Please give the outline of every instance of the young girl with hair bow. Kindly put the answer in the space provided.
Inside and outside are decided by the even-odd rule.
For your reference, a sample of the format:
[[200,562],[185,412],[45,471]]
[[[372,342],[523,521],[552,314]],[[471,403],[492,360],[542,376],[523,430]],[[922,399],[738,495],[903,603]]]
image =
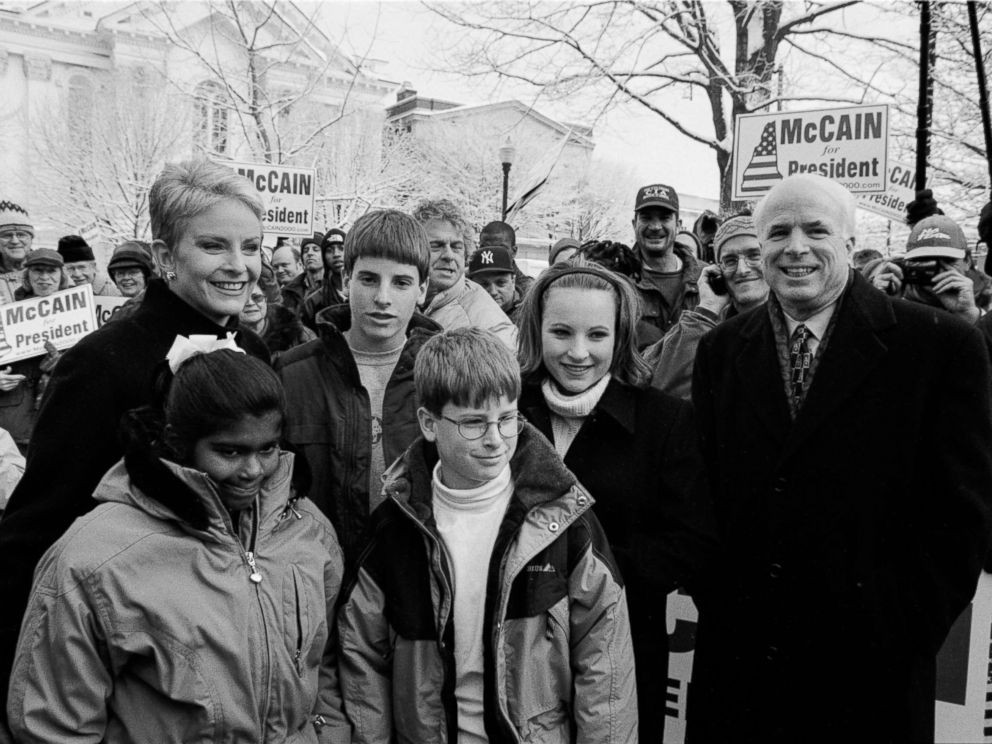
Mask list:
[[132,411],[125,423],[126,456],[106,474],[93,495],[100,505],[75,523],[40,560],[11,676],[8,714],[15,741],[185,742],[272,741],[301,743],[348,740],[350,732],[340,713],[331,627],[343,568],[341,552],[332,525],[304,496],[308,484],[303,461],[280,449],[285,403],[281,385],[273,370],[225,338],[177,337],[158,385],[165,405]]

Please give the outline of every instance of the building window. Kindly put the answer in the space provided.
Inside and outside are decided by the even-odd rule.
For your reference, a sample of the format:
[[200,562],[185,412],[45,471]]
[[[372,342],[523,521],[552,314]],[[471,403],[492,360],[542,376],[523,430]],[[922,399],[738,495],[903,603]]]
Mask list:
[[226,97],[221,85],[211,82],[206,82],[197,87],[194,100],[195,114],[195,143],[202,149],[210,153],[225,154],[228,147],[228,121],[229,111],[225,101]]

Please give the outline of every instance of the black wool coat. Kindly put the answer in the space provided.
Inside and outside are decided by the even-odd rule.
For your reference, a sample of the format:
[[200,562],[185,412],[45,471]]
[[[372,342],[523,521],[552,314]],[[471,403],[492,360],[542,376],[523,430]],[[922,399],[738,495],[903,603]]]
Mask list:
[[[0,700],[6,700],[7,685],[21,622],[27,604],[34,568],[41,556],[77,518],[98,505],[91,497],[100,479],[125,453],[117,433],[123,414],[132,409],[152,403],[154,379],[176,335],[208,334],[220,337],[236,329],[236,316],[226,328],[218,326],[175,295],[160,278],[152,280],[139,307],[129,316],[116,320],[79,341],[61,357],[46,388],[29,449],[25,473],[12,495],[0,524],[0,625]],[[268,362],[268,351],[256,334],[239,330],[235,341],[250,353]]]
[[989,359],[981,334],[943,311],[886,297],[855,273],[838,306],[836,322],[796,421],[791,421],[767,305],[725,322],[701,339],[695,366],[693,397],[722,546],[720,558],[696,598],[700,614],[687,721],[689,742],[909,742],[934,741],[935,655],[954,620],[972,598],[989,539],[992,486],[992,416]]
[[[692,586],[697,568],[712,549],[712,532],[690,404],[654,389],[639,389],[613,379],[577,434],[563,462],[595,499],[593,510],[602,525],[626,585],[636,663],[641,741],[661,742],[664,733],[665,695],[667,685],[668,643],[665,612],[667,593],[680,586]],[[527,384],[522,391],[518,410],[546,437],[553,442],[550,411],[538,384]]]

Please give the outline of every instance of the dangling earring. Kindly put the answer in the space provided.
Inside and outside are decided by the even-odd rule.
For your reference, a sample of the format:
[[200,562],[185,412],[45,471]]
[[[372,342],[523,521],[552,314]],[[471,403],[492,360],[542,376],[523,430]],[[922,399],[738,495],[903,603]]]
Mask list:
[[170,270],[165,272],[165,278],[167,282],[175,281],[176,277],[176,273]]

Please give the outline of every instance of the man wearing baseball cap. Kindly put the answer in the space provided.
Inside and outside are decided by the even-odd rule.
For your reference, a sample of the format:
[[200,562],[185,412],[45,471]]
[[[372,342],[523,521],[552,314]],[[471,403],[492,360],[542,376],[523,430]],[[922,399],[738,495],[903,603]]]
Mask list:
[[652,184],[639,189],[635,199],[633,225],[635,236],[635,249],[642,263],[642,275],[636,286],[642,302],[642,317],[637,329],[637,346],[642,348],[661,339],[677,321],[682,311],[694,308],[699,302],[697,283],[702,268],[696,258],[675,243],[679,222],[679,200],[676,191],[670,186],[663,184]]
[[516,290],[515,263],[509,249],[499,245],[491,245],[477,249],[470,260],[467,273],[468,278],[480,285],[493,299],[513,322],[517,322],[515,315],[520,304],[521,296]]
[[944,309],[973,325],[984,313],[976,304],[974,282],[967,274],[969,269],[967,240],[961,228],[951,218],[941,215],[935,215],[922,219],[914,225],[907,242],[907,252],[901,263],[885,262],[869,277],[873,285],[891,295],[915,302]]
[[728,217],[717,229],[713,241],[715,264],[703,268],[698,282],[699,302],[694,309],[684,311],[662,340],[646,348],[642,354],[652,369],[651,385],[674,396],[690,400],[692,376],[697,347],[702,336],[726,319],[758,307],[768,299],[769,287],[765,280],[754,218],[747,213]]

